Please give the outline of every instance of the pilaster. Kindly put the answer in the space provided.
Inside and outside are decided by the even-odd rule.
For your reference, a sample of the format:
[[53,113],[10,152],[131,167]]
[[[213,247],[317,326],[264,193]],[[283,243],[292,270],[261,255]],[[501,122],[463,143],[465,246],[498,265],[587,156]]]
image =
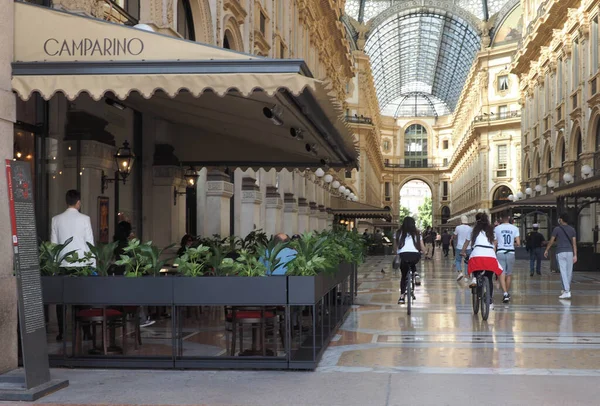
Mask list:
[[243,177],[242,182],[241,211],[240,232],[240,237],[244,238],[247,235],[254,230],[257,229],[260,222],[260,214],[262,199],[260,189],[256,184],[256,179],[249,177]]
[[284,203],[283,226],[283,232],[290,236],[298,233],[298,213],[299,209],[298,207],[298,203],[293,193],[284,193]]
[[269,236],[282,232],[282,216],[283,202],[278,191],[278,188],[274,186],[267,186],[266,193],[266,208],[265,231]]
[[152,166],[153,179],[152,190],[153,201],[152,210],[153,228],[151,238],[154,244],[160,247],[168,246],[174,241],[178,241],[185,233],[185,218],[181,215],[185,213],[185,205],[174,205],[173,198],[173,191],[184,183],[180,166]]
[[306,198],[298,198],[298,233],[301,234],[311,231],[309,221],[310,212],[310,208],[308,202]]
[[312,231],[319,231],[319,222],[320,214],[318,210],[318,206],[316,202],[309,202],[309,230]]
[[205,236],[217,235],[222,236],[228,236],[230,232],[230,206],[232,203],[231,198],[234,193],[234,185],[229,181],[230,177],[221,171],[213,170],[208,172],[206,176],[207,180],[206,185],[206,213],[209,214],[205,216]]

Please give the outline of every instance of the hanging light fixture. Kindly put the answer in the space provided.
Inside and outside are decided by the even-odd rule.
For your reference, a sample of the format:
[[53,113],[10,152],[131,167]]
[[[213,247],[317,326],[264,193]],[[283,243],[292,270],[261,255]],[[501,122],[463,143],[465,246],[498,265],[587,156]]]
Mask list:
[[535,191],[539,193],[540,192],[541,192],[543,188],[542,187],[542,186],[538,184],[538,185],[535,186]]
[[526,195],[528,195],[528,196],[532,194],[533,192],[531,188],[529,186],[525,191]]
[[341,185],[339,181],[335,180],[334,182],[333,180],[332,187],[334,189],[339,189]]
[[324,177],[324,181],[329,184],[330,183],[333,181],[333,176],[330,174],[326,174]]
[[550,179],[549,181],[548,179],[547,186],[552,189],[556,187],[556,182],[554,180]]
[[338,191],[342,194],[344,194],[346,190],[346,187],[342,185],[338,188]]
[[128,141],[125,141],[122,147],[118,149],[117,153],[114,156],[115,162],[117,166],[117,171],[115,174],[115,178],[108,178],[103,171],[101,178],[101,190],[103,194],[107,187],[108,183],[118,181],[120,177],[124,185],[126,182],[126,180],[130,173],[135,160],[135,155],[132,151],[129,145]]
[[325,174],[324,170],[322,168],[318,168],[315,172],[315,174],[318,178],[322,178]]
[[[199,176],[195,168],[191,166],[187,169],[186,169],[183,175],[184,179],[185,179],[186,189],[194,189],[197,183],[197,180]],[[177,205],[177,200],[178,196],[187,194],[187,191],[183,192],[178,192],[177,186],[174,186],[174,191],[173,195],[174,199],[174,205]]]
[[574,181],[573,175],[568,172],[566,172],[563,176],[563,180],[568,184],[569,184]]

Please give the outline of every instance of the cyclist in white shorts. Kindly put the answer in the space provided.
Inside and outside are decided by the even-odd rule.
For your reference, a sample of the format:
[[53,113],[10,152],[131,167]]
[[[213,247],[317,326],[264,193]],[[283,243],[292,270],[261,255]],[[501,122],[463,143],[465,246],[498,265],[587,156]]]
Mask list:
[[506,286],[507,292],[510,292],[512,274],[515,263],[515,246],[520,246],[520,233],[518,228],[510,223],[510,215],[505,212],[502,215],[500,224],[494,228],[494,232],[497,245],[497,250],[496,254],[499,262],[504,271],[506,278]]

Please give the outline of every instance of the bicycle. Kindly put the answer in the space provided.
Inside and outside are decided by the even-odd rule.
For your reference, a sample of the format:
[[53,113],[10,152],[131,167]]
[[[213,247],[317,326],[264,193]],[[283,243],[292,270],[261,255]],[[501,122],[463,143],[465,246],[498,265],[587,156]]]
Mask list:
[[407,279],[405,296],[406,300],[407,308],[407,315],[411,316],[412,301],[416,300],[416,297],[414,293],[416,284],[416,263],[409,263],[409,271],[406,276]]
[[472,296],[473,310],[475,315],[477,315],[481,306],[481,314],[482,320],[487,321],[489,314],[491,297],[490,293],[491,291],[490,280],[485,271],[477,271],[474,272],[477,283],[476,286],[471,288],[472,292]]

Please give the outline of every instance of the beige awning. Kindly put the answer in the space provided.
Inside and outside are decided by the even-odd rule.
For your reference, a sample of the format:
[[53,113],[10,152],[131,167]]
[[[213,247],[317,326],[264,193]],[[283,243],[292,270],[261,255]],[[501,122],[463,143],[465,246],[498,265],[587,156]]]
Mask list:
[[391,211],[387,208],[382,208],[358,202],[351,201],[339,198],[332,198],[331,205],[331,211],[334,215],[338,215],[345,218],[354,218],[358,219],[377,218],[386,219],[390,221],[392,220]]
[[[126,106],[164,118],[170,122],[191,128],[176,140],[177,155],[186,163],[208,166],[269,167],[293,167],[304,168],[328,165],[332,167],[358,166],[358,148],[343,118],[344,112],[335,100],[328,84],[313,78],[303,61],[267,59],[224,49],[56,10],[20,2],[15,4],[15,46],[12,83],[13,89],[24,101],[37,92],[47,101],[59,93],[71,100],[86,96],[98,101],[104,98],[119,99]],[[263,109],[275,106],[280,110],[282,123],[276,125],[264,116]],[[291,136],[292,129],[301,129],[303,141],[299,142]],[[238,147],[239,157],[233,157],[232,144]],[[206,136],[211,136],[208,145]]]

